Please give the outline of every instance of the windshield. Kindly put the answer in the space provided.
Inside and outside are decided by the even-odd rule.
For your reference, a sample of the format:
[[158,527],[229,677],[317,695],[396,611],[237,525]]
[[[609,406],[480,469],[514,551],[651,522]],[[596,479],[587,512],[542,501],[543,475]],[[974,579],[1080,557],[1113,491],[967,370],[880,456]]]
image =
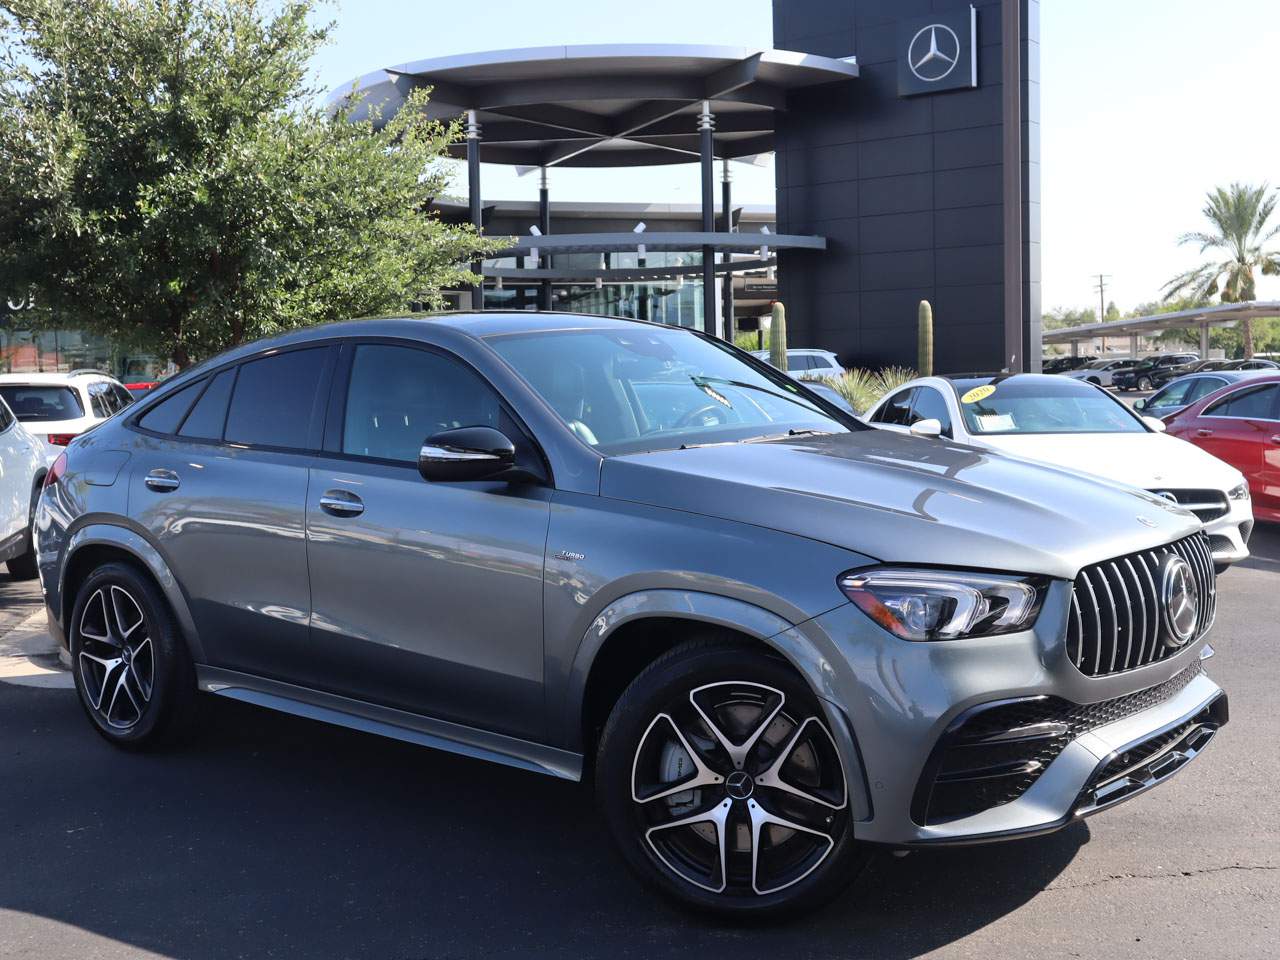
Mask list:
[[960,406],[968,431],[974,435],[1117,432],[1140,433],[1146,430],[1139,419],[1121,403],[1103,391],[1079,381],[1044,377],[967,379],[952,381],[961,401]]
[[736,442],[814,432],[848,432],[861,426],[784,375],[750,363],[726,345],[678,330],[638,324],[634,329],[560,330],[489,337],[487,343],[535,389],[577,436],[605,455],[723,442]]
[[52,385],[0,384],[0,392],[18,419],[24,422],[45,422],[73,420],[84,416],[84,411],[76,391],[72,387]]

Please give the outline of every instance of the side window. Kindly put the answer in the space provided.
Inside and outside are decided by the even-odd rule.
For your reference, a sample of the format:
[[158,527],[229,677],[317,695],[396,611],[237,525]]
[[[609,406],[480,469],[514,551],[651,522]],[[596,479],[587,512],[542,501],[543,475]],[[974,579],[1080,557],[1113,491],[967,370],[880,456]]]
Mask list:
[[143,429],[164,434],[171,434],[175,432],[205,383],[201,380],[172,394],[147,410],[136,423]]
[[813,369],[814,365],[812,356],[807,354],[788,355],[788,366],[789,372],[801,372]]
[[943,435],[950,437],[952,434],[950,417],[945,400],[939,391],[931,387],[920,387],[916,391],[912,406],[912,412],[911,423],[924,419],[936,419],[941,423]]
[[1215,403],[1204,412],[1204,416],[1215,416],[1260,419],[1272,419],[1276,417],[1276,406],[1277,398],[1280,393],[1280,385],[1267,385],[1256,389],[1238,391]]
[[200,439],[221,440],[223,433],[232,388],[235,378],[235,369],[231,368],[217,374],[186,417],[179,431],[180,436]]
[[424,439],[440,431],[467,426],[499,426],[501,407],[498,397],[486,383],[460,361],[421,349],[379,344],[357,345],[352,363],[345,411],[342,447],[344,453],[395,461],[416,462]]
[[119,384],[111,384],[110,387],[112,394],[115,398],[117,403],[117,409],[122,409],[133,402],[133,398],[126,388]]
[[1227,381],[1217,377],[1204,377],[1196,380],[1192,386],[1187,398],[1188,403],[1198,400],[1226,385]]
[[1172,383],[1148,402],[1147,407],[1155,407],[1176,406],[1190,402],[1189,392],[1199,385],[1199,381],[1187,381],[1183,380]]
[[6,431],[13,425],[15,419],[6,403],[0,399],[0,432]]
[[880,409],[873,418],[874,422],[904,426],[910,426],[911,397],[914,387],[899,392],[891,397]]
[[241,364],[227,417],[224,435],[228,442],[299,449],[308,448],[316,395],[328,350],[328,347],[294,350]]

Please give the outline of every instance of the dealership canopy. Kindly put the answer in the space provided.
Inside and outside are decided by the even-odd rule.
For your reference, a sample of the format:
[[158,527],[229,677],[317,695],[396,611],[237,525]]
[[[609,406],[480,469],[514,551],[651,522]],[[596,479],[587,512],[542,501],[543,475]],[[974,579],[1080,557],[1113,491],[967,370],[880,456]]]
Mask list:
[[1043,332],[1044,344],[1072,344],[1075,348],[1080,342],[1101,338],[1129,336],[1136,354],[1136,338],[1140,335],[1148,335],[1171,329],[1199,329],[1202,356],[1208,353],[1208,328],[1212,325],[1232,324],[1241,320],[1280,316],[1280,301],[1249,301],[1208,306],[1161,314],[1153,314],[1107,322],[1087,324]]

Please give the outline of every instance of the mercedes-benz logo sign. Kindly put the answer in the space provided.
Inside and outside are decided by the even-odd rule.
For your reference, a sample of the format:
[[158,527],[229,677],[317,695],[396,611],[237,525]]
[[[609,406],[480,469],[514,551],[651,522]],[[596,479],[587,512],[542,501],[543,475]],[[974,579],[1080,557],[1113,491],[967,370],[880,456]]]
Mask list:
[[725,782],[726,793],[733,799],[742,800],[751,796],[754,786],[753,778],[744,771],[738,770],[729,774]]
[[1200,603],[1199,590],[1190,566],[1184,559],[1172,554],[1167,554],[1162,567],[1161,580],[1161,602],[1165,644],[1171,647],[1181,647],[1193,639],[1198,619]]
[[960,42],[955,32],[945,24],[930,24],[916,33],[908,47],[907,56],[909,68],[918,79],[925,82],[937,82],[948,76],[959,62]]

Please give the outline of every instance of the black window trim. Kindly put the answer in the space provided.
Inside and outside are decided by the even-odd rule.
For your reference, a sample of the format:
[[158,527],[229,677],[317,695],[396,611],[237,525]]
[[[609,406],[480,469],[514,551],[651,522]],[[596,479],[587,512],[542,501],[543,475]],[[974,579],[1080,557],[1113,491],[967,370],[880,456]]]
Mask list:
[[381,345],[415,349],[460,364],[478,378],[497,398],[500,408],[515,425],[536,456],[545,474],[541,484],[550,488],[555,486],[550,461],[536,437],[499,389],[486,376],[464,357],[440,345],[416,339],[387,336],[352,336],[338,340],[337,357],[330,382],[324,415],[322,442],[317,454],[327,459],[400,468],[418,475],[417,464],[408,461],[349,453],[342,450],[345,417],[351,370],[357,347],[364,345]]
[[[1214,401],[1211,406],[1200,413],[1198,417],[1207,419],[1256,420],[1271,422],[1280,422],[1280,382],[1251,383],[1243,380],[1237,389]],[[1269,389],[1274,391],[1269,416],[1242,416],[1226,414],[1218,414],[1209,412],[1235,400],[1247,393],[1261,392]]]
[[[336,355],[343,340],[337,336],[267,349],[226,362],[203,372],[200,376],[154,399],[148,398],[144,407],[130,416],[124,423],[127,428],[143,435],[159,439],[203,446],[215,446],[275,453],[313,455],[321,452],[324,435],[324,414],[336,365]],[[303,448],[229,441],[225,439],[226,423],[239,379],[239,368],[248,363],[295,351],[322,348],[326,351],[312,408],[307,446]],[[216,376],[229,368],[235,368],[235,376],[224,419],[222,439],[212,439],[178,436],[179,431]],[[177,393],[191,386],[202,386],[197,395],[183,415],[173,434],[144,429],[139,422],[149,411]]]

